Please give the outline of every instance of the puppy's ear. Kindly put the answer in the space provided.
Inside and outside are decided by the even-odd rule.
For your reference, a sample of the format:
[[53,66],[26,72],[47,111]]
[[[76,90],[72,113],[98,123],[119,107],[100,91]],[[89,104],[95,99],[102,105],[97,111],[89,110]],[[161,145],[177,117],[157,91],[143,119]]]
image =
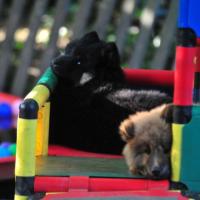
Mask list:
[[117,46],[116,45],[114,42],[109,42],[109,44],[108,42],[103,50],[103,52],[107,61],[107,66],[110,68],[115,68],[119,66],[120,64],[120,58]]
[[167,104],[166,106],[161,113],[161,118],[163,119],[168,123],[172,123],[173,121],[173,104]]
[[122,122],[121,123],[119,127],[119,133],[123,141],[124,140],[126,142],[127,142],[134,137],[134,133],[135,129],[134,124],[129,118],[127,119]]
[[98,35],[96,31],[91,31],[93,32],[90,32],[84,35],[80,40],[80,41],[83,45],[86,44],[84,45],[93,44],[99,42],[100,42],[99,36]]

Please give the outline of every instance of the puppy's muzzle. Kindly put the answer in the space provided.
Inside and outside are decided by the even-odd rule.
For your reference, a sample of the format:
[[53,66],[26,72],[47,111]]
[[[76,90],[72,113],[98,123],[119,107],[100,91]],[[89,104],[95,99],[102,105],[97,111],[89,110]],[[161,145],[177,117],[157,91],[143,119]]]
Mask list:
[[166,165],[162,165],[158,166],[152,166],[152,167],[149,174],[150,178],[157,179],[162,179],[169,178],[170,174],[170,171],[168,166]]

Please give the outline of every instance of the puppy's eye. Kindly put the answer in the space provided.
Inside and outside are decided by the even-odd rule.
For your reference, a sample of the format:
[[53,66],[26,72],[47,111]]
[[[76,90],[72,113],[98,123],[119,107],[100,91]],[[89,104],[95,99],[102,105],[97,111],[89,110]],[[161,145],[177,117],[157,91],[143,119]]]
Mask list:
[[80,56],[77,56],[75,61],[77,65],[81,65],[82,61]]
[[81,65],[81,59],[80,58],[76,60],[76,64],[79,65]]
[[137,155],[148,154],[152,153],[151,152],[151,150],[149,146],[147,145],[148,146],[144,145],[140,145],[142,146],[139,146],[135,149],[137,149]]
[[151,151],[149,147],[147,147],[144,149],[144,153],[149,154],[151,153]]

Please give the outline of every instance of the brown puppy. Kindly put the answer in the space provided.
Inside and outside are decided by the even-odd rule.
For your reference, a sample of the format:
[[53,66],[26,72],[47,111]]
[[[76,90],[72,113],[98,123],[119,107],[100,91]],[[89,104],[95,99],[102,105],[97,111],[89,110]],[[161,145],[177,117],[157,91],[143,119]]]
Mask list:
[[130,117],[122,122],[119,128],[119,132],[123,140],[127,143],[124,148],[123,152],[130,171],[134,174],[140,174],[146,177],[154,179],[158,179],[169,178],[170,174],[170,157],[171,139],[172,141],[171,132],[171,127],[170,123],[167,123],[165,119],[172,109],[171,110],[171,106],[165,104],[148,111],[139,112],[135,114],[128,116]]

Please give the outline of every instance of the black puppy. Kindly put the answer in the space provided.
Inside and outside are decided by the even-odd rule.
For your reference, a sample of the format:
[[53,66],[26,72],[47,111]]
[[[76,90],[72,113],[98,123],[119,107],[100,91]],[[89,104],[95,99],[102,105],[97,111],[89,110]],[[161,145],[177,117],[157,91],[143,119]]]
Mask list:
[[127,118],[130,114],[133,114],[139,111],[149,110],[161,104],[170,102],[171,98],[164,93],[157,91],[137,91],[128,86],[124,78],[123,72],[120,66],[120,60],[117,48],[114,43],[107,43],[99,39],[97,32],[92,32],[87,34],[80,39],[72,42],[66,47],[64,54],[55,59],[52,65],[52,69],[57,76],[59,81],[51,100],[52,101],[51,108],[50,142],[93,152],[106,153],[121,154],[124,144],[118,133],[118,129],[120,122]]

